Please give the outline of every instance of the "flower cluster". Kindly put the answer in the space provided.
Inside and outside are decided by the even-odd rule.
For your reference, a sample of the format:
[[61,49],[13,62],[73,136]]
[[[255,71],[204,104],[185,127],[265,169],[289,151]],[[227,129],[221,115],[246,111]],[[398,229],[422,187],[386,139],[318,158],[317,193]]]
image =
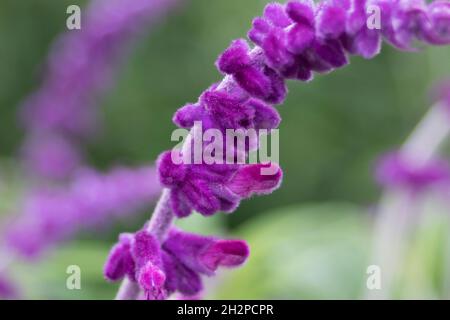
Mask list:
[[277,169],[275,175],[261,175],[260,171],[263,166],[259,164],[242,166],[213,164],[209,165],[184,164],[176,165],[172,162],[170,151],[162,154],[159,160],[159,171],[161,183],[166,187],[171,188],[171,206],[174,213],[179,217],[185,217],[189,215],[193,209],[206,216],[212,215],[218,211],[231,212],[235,210],[241,199],[249,197],[254,194],[262,194],[269,193],[279,186],[282,175],[281,170]]
[[157,181],[157,176],[154,167],[143,167],[136,169],[118,168],[107,174],[100,174],[91,170],[82,171],[67,188],[53,188],[35,190],[27,198],[22,208],[22,214],[18,219],[13,221],[7,230],[7,242],[10,247],[23,256],[29,258],[35,258],[45,249],[67,239],[82,230],[96,228],[100,228],[113,219],[120,218],[145,208],[151,204],[161,189]]
[[145,230],[140,231],[135,234],[121,234],[118,242],[112,249],[105,267],[105,276],[112,281],[116,281],[128,276],[129,281],[137,282],[144,291],[146,300],[163,299],[176,291],[186,296],[194,296],[200,293],[203,287],[200,275],[212,276],[219,267],[233,267],[238,266],[245,262],[249,254],[249,249],[246,243],[240,240],[224,240],[187,233],[173,227],[163,242],[158,241],[152,234]]
[[[255,44],[253,50],[244,39],[235,40],[218,58],[216,66],[226,77],[220,84],[213,85],[203,93],[197,103],[189,104],[176,111],[173,121],[177,126],[195,131],[194,121],[202,121],[204,128],[231,129],[276,129],[281,119],[273,106],[283,102],[287,93],[285,79],[312,80],[314,73],[326,73],[348,64],[348,54],[371,58],[380,52],[382,38],[401,50],[413,50],[416,41],[437,45],[450,44],[449,28],[450,22],[449,1],[436,1],[429,5],[423,0],[328,0],[316,4],[313,0],[289,1],[286,5],[275,3],[267,4],[263,16],[255,19],[247,37]],[[132,235],[123,236],[113,249],[106,265],[106,277],[113,280],[127,276],[145,291],[147,298],[159,299],[176,290],[187,295],[198,292],[197,274],[207,274],[212,268],[207,267],[213,257],[221,257],[218,261],[239,261],[231,265],[240,264],[248,253],[242,244],[240,259],[230,258],[223,251],[209,251],[216,246],[195,245],[192,236],[174,236],[173,228],[163,240],[155,238],[151,229]],[[274,175],[262,175],[262,164],[193,164],[177,164],[173,161],[171,152],[165,152],[159,158],[158,167],[161,184],[169,190],[169,196],[161,208],[168,205],[177,217],[186,217],[194,210],[208,216],[220,211],[233,212],[241,200],[255,194],[268,194],[279,186],[282,176],[281,169],[277,166]],[[411,178],[408,169],[404,171],[398,181],[411,180],[418,184],[435,179],[442,172],[427,168],[418,176]],[[376,6],[381,9],[381,24],[379,28],[369,28],[367,21],[372,17],[368,6]],[[191,150],[183,148],[178,153],[191,158]],[[245,154],[251,150],[251,145],[246,145]],[[175,257],[170,264],[167,256]],[[154,214],[157,218],[159,211],[158,206]],[[178,261],[178,267],[174,267],[173,261]]]

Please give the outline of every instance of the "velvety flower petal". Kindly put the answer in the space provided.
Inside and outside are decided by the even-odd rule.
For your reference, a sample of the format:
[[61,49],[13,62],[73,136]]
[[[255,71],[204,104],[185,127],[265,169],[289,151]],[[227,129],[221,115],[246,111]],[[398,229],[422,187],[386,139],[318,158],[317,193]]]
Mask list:
[[284,9],[284,6],[278,3],[270,3],[265,7],[264,12],[264,16],[272,25],[277,27],[284,28],[288,27],[292,22],[293,21],[289,18]]
[[264,94],[260,96],[254,96],[269,103],[278,104],[282,102],[285,98],[287,94],[287,88],[284,79],[274,70],[266,66],[263,71],[265,76],[270,80],[270,89]]
[[348,15],[347,19],[346,30],[349,34],[353,34],[358,33],[361,29],[366,27],[367,19],[366,6],[367,0],[351,0],[351,6]]
[[250,99],[247,104],[254,108],[254,127],[257,129],[273,129],[278,127],[281,121],[281,117],[277,110],[271,106],[264,103],[258,100],[254,99]]
[[297,24],[291,28],[288,32],[287,37],[287,49],[291,52],[295,54],[300,54],[311,45],[315,38],[315,32],[314,28],[308,25],[304,24]]
[[179,189],[172,189],[170,193],[170,195],[171,207],[175,215],[179,218],[183,218],[188,216],[192,213],[192,209],[193,205],[190,203],[189,199],[184,196],[183,192]]
[[338,38],[345,30],[346,13],[344,9],[336,6],[326,5],[325,3],[321,8],[317,17],[317,31],[321,38]]
[[111,250],[104,268],[104,274],[107,279],[111,281],[116,281],[121,279],[126,276],[128,276],[132,279],[134,279],[135,268],[135,264],[132,256],[130,250],[131,243],[133,236],[132,234],[120,234],[119,241]]
[[220,240],[213,237],[202,236],[186,232],[176,229],[172,229],[163,245],[164,250],[168,252],[179,260],[183,265],[196,272],[207,275],[213,275],[219,266],[230,267],[234,267],[240,265],[245,262],[249,255],[249,249],[246,243],[240,240]]
[[294,63],[294,57],[291,53],[286,50],[287,37],[285,32],[279,29],[275,29],[269,33],[262,43],[262,47],[267,58],[269,66],[275,69],[282,71],[290,66]]
[[339,5],[338,5],[333,2],[329,1],[324,3],[323,3],[318,12],[317,17],[317,32],[321,38],[332,38],[336,39],[345,31],[346,19],[347,14],[345,9]]
[[190,128],[194,126],[194,121],[202,121],[204,116],[204,111],[199,105],[195,104],[188,104],[177,110],[173,117],[173,122],[178,126],[182,128]]
[[145,230],[141,230],[134,235],[134,238],[131,244],[131,253],[135,262],[137,269],[140,269],[147,265],[149,261],[153,264],[157,266],[161,266],[161,258],[160,245],[157,239],[151,234]]
[[315,21],[314,22],[315,10],[315,6],[313,1],[309,0],[304,0],[300,1],[289,1],[286,6],[286,12],[289,17],[294,21],[299,24],[314,27]]
[[158,267],[154,265],[150,260],[139,270],[138,275],[137,281],[142,289],[144,289],[147,300],[162,300],[166,298],[164,287],[166,276],[162,270]]
[[202,104],[209,114],[214,120],[214,122],[219,124],[222,129],[230,129],[247,128],[252,127],[252,120],[254,117],[254,109],[246,103],[246,98],[232,96],[227,92],[214,90],[212,91],[206,91],[201,98]]
[[242,265],[247,259],[249,255],[250,251],[248,246],[246,242],[239,240],[217,240],[211,245],[200,255],[199,259],[202,263],[208,269],[214,271],[220,266],[225,267],[234,267]]
[[392,11],[391,19],[394,32],[394,36],[395,40],[394,43],[399,49],[408,50],[413,50],[415,40],[422,40],[426,37],[425,32],[427,30],[431,27],[429,19],[426,10],[426,4],[424,0],[407,0],[409,1],[399,0]]
[[219,70],[224,73],[229,74],[233,74],[240,71],[244,68],[248,67],[250,62],[250,58],[248,54],[249,47],[246,41],[242,39],[239,39],[232,42],[230,46],[220,55],[216,63]]
[[[269,194],[280,186],[282,178],[282,170],[276,164],[271,164],[271,166],[264,164],[253,164],[251,165],[242,166],[227,185],[230,190],[243,198],[248,198],[255,194]],[[263,170],[271,167],[270,174],[265,174]]]
[[278,75],[275,71],[265,66],[262,70],[253,65],[250,61],[248,50],[249,50],[248,46],[244,40],[235,40],[230,46],[219,58],[217,64],[220,71],[228,74],[232,74],[235,80],[241,88],[248,92],[252,96],[270,103],[279,103],[284,99],[286,91],[283,78]]
[[181,164],[175,164],[172,160],[172,151],[166,151],[160,155],[157,161],[157,165],[159,174],[159,178],[162,185],[169,187],[176,185],[182,182],[185,178],[187,173],[185,167]]
[[337,68],[342,67],[349,63],[345,52],[339,41],[335,40],[326,40],[324,41],[314,43],[314,51],[316,56],[315,60],[320,59],[323,64],[327,64],[331,68]]
[[177,291],[185,295],[195,295],[199,293],[203,290],[203,287],[201,279],[199,275],[184,265],[175,257],[171,254],[164,251],[162,256],[165,273],[166,275],[165,288],[168,293],[172,293]]
[[248,38],[254,43],[260,46],[262,46],[263,42],[267,35],[272,29],[272,26],[265,19],[258,17],[253,20],[252,24],[252,28],[249,30],[248,34]]

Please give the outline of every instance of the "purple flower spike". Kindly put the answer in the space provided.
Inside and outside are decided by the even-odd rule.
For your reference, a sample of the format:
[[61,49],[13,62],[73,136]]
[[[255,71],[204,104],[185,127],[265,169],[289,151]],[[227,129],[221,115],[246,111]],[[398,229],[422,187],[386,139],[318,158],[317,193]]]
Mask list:
[[417,191],[437,183],[448,182],[450,178],[450,169],[446,161],[438,159],[433,160],[426,164],[419,167],[415,166],[413,162],[405,158],[399,153],[392,153],[385,156],[380,160],[376,170],[376,176],[379,183],[385,186],[395,187],[402,186],[410,188],[414,191]]

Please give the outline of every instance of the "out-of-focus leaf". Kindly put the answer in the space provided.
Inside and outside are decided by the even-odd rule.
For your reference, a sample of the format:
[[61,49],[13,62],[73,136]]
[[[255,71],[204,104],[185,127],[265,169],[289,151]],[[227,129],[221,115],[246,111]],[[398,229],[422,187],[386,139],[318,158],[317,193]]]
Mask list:
[[314,298],[329,299],[359,298],[365,284],[366,260],[370,239],[370,224],[364,211],[353,205],[337,203],[292,207],[271,211],[259,220],[248,223],[239,229],[238,235],[247,240],[251,247],[251,256],[248,263],[239,270],[234,270],[227,274],[226,280],[218,284],[216,298],[268,299],[310,299]]
[[[102,272],[104,262],[109,251],[109,247],[98,243],[86,242],[69,244],[50,254],[39,263],[21,263],[13,266],[15,278],[19,280],[25,298],[32,299],[112,299],[119,285],[108,283],[104,278]],[[71,274],[67,273],[67,268],[72,265],[78,266],[81,271],[81,290],[71,290],[67,288],[66,281]]]
[[448,299],[450,292],[449,288],[450,282],[450,217],[448,214],[448,208],[444,207],[434,198],[427,203],[418,218],[418,222],[411,236],[405,261],[401,271],[402,275],[397,294],[399,298],[415,299],[419,298],[424,299]]

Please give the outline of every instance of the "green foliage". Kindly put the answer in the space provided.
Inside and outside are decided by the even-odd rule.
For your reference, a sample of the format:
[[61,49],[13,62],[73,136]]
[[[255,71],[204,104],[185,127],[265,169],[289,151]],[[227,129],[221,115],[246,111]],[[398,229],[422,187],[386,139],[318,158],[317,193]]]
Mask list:
[[360,208],[352,205],[339,203],[297,206],[274,210],[266,214],[256,222],[247,224],[238,229],[238,235],[245,236],[251,247],[251,256],[249,262],[241,269],[230,271],[225,279],[218,284],[216,297],[228,299],[232,298],[253,299],[335,299],[358,298],[364,288],[367,256],[370,238],[370,225],[367,217]]

